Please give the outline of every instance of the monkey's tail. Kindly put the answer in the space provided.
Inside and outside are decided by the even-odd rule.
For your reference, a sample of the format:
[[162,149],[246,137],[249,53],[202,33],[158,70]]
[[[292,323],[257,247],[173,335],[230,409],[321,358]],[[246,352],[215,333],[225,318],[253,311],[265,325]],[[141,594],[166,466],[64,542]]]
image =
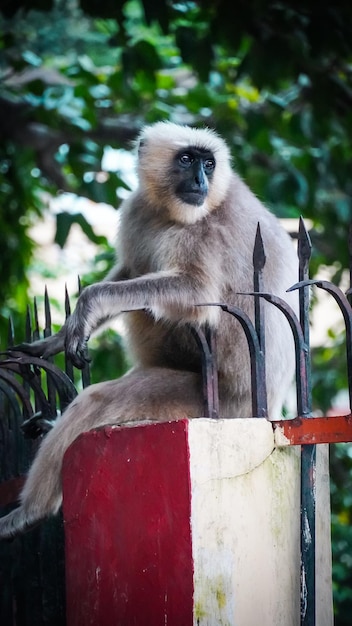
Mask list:
[[[13,538],[19,534],[29,531],[51,515],[56,514],[61,506],[62,500],[62,492],[60,482],[60,469],[56,468],[41,468],[41,455],[39,454],[30,471],[25,484],[21,493],[19,506],[0,519],[0,539],[9,539]],[[42,470],[41,475],[46,470],[46,475],[45,479],[38,475],[38,467]]]
[[0,539],[12,539],[21,533],[27,532],[39,524],[47,516],[34,516],[28,514],[22,505],[0,519]]
[[83,390],[58,420],[43,440],[29,472],[21,494],[19,507],[0,519],[0,538],[8,539],[28,530],[44,519],[58,512],[62,502],[61,470],[65,452],[74,440],[82,433],[107,424],[120,424],[132,421],[144,421],[150,419],[154,421],[163,421],[177,419],[182,415],[186,417],[195,417],[202,415],[203,405],[200,376],[194,373],[158,368],[143,369],[139,368],[126,374],[120,379],[92,385]]
[[61,472],[57,471],[50,477],[50,469],[48,472],[48,480],[39,483],[34,473],[30,472],[21,494],[20,501],[20,505],[12,511],[0,519],[0,539],[10,539],[33,528],[50,516],[57,513],[62,503],[62,493],[59,480]]
[[20,503],[18,507],[0,519],[0,539],[10,539],[21,533],[29,530],[51,515],[57,513],[61,505],[62,499],[62,492],[60,479],[61,473],[62,458],[65,450],[61,445],[60,439],[56,441],[54,430],[58,430],[56,424],[44,439],[29,472],[20,496]]

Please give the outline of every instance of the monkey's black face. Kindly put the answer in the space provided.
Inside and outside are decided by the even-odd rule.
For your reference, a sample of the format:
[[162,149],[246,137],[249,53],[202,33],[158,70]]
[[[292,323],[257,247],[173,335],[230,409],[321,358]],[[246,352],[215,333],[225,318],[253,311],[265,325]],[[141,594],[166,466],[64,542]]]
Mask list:
[[215,167],[215,159],[212,152],[193,147],[189,147],[186,149],[180,150],[177,154],[174,161],[172,169],[172,175],[175,185],[175,190],[176,196],[184,202],[191,205],[198,206],[202,205],[207,195],[209,186]]

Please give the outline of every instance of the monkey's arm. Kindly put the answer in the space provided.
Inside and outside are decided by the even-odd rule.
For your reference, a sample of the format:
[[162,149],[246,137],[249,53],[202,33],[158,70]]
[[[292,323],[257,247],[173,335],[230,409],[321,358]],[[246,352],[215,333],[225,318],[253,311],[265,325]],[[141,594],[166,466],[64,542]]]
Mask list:
[[[19,351],[24,352],[33,356],[42,357],[45,359],[65,350],[65,341],[68,319],[57,333],[48,337],[29,343],[25,342],[11,348],[11,351]],[[115,266],[107,275],[104,279],[104,281],[121,281],[126,280],[129,276],[129,272],[127,268],[122,266]],[[98,330],[98,325],[94,330]]]
[[206,276],[193,268],[192,274],[174,270],[162,271],[119,282],[106,282],[94,284],[84,289],[77,302],[76,309],[67,322],[65,349],[75,366],[80,367],[84,364],[84,355],[86,344],[92,332],[102,323],[124,311],[140,309],[157,309],[159,313],[166,309],[184,310],[184,318],[187,319],[187,310],[197,304],[212,301],[217,301],[218,295],[210,276]]

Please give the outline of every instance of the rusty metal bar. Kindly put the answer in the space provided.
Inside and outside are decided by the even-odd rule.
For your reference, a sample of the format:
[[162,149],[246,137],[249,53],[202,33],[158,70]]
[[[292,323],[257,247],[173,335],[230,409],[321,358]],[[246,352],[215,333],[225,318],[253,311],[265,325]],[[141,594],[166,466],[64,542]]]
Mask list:
[[44,338],[45,338],[52,335],[51,327],[51,316],[50,303],[49,301],[47,288],[45,285],[44,298],[45,320],[44,334]]
[[[88,348],[86,345],[84,353],[84,366],[81,370],[81,377],[83,388],[89,386],[91,382],[90,377],[90,361],[88,353]],[[78,275],[78,293],[80,294],[82,290],[81,281],[80,282],[80,277]]]
[[[255,294],[254,299],[255,314],[254,312],[255,327],[259,343],[261,355],[261,362],[259,365],[260,370],[258,382],[260,381],[261,388],[259,391],[261,407],[259,412],[261,417],[267,417],[267,402],[266,379],[265,341],[265,316],[262,298]],[[253,255],[253,283],[254,293],[260,293],[264,291],[263,270],[266,262],[266,258],[264,246],[261,233],[260,225],[258,222],[255,240]]]
[[[259,223],[258,222],[253,251],[253,281],[254,293],[241,295],[254,295],[254,325],[246,314],[239,307],[230,306],[225,303],[206,303],[196,306],[218,306],[225,312],[236,318],[240,323],[245,333],[249,348],[251,373],[252,405],[252,416],[267,418],[266,368],[265,363],[265,326],[264,309],[260,295],[263,290],[263,270],[266,260],[265,252]],[[193,327],[193,333],[201,350],[204,391],[207,409],[207,415],[211,415],[215,405],[217,415],[219,406],[218,391],[218,380],[216,367],[214,363],[215,353],[209,342],[204,335],[197,336],[197,330]],[[212,332],[213,342],[215,336]]]
[[301,289],[313,285],[326,291],[334,298],[342,313],[344,319],[346,331],[347,378],[348,382],[350,408],[352,412],[352,308],[342,290],[330,282],[323,280],[304,280],[291,287],[290,291],[297,289]]
[[7,346],[10,347],[14,345],[14,332],[13,321],[11,317],[10,317],[8,321],[8,331],[7,342]]
[[[305,356],[306,348],[302,330],[299,321],[292,308],[283,299],[268,293],[261,293],[257,295],[266,300],[278,308],[285,316],[288,321],[292,331],[295,344],[296,364],[296,387],[297,405],[298,415],[306,417],[309,412],[309,393],[307,385],[306,368],[306,360]],[[255,294],[247,294],[251,295]]]
[[215,337],[215,333],[208,325],[203,329],[193,325],[189,327],[201,352],[202,375],[204,406],[204,416],[215,419],[219,417],[218,377],[217,373]]
[[[315,540],[316,496],[315,473],[316,463],[316,445],[302,445],[301,452],[301,626],[315,626],[316,614],[316,603]],[[299,315],[304,341],[304,357],[305,361],[304,376],[304,382],[307,392],[305,418],[311,417],[311,367],[309,333],[309,288],[307,284],[309,277],[309,263],[311,255],[311,241],[301,217],[299,222],[298,245],[299,273]]]
[[[45,286],[44,298],[45,320],[44,334],[44,338],[48,337],[52,335],[52,329],[51,310],[50,303],[48,295],[47,287]],[[56,391],[51,378],[47,374],[46,380],[47,384],[48,400],[53,412],[55,411],[56,403]],[[47,362],[53,362],[53,358],[49,357]]]
[[[302,576],[303,592],[306,588],[306,594],[303,599],[307,601],[303,605],[302,623],[306,626],[314,626],[315,622],[315,616],[313,617],[312,613],[315,606],[315,599],[314,592],[307,586],[311,584],[312,571],[315,571],[315,560],[312,554],[312,544],[315,539],[315,531],[313,534],[313,523],[315,511],[315,445],[304,445],[302,448],[302,510],[304,517],[302,521],[303,530],[305,527],[309,532],[303,533],[303,549],[304,565]],[[328,292],[336,301],[342,313],[345,322],[346,334],[347,372],[349,395],[350,410],[352,410],[352,308],[347,298],[339,288],[327,281],[313,280],[309,280],[307,276],[299,276],[302,280],[291,288],[291,290],[296,289],[303,290],[308,289],[310,285],[314,285]]]
[[[297,249],[299,264],[299,282],[309,280],[309,265],[312,247],[310,238],[301,216],[299,221],[298,244],[298,251]],[[303,286],[299,291],[299,317],[306,345],[306,355],[307,371],[306,375],[310,376],[310,361],[309,338],[309,307],[310,303],[309,292],[309,287]],[[311,404],[311,397],[308,402]],[[309,389],[312,387],[309,383]]]
[[[253,254],[254,284],[254,293],[259,293],[264,291],[263,272],[266,260],[265,252],[259,222],[258,224],[256,234]],[[254,296],[255,318],[255,327],[257,334],[261,351],[264,357],[264,367],[265,365],[265,321],[263,304],[261,298],[257,295]]]
[[26,310],[25,329],[25,335],[26,341],[31,342],[32,338],[32,330],[31,317],[29,305],[27,305]]
[[[21,427],[26,437],[35,438],[49,430],[57,415],[56,407],[53,409],[41,386],[41,382],[37,373],[41,368],[46,372],[48,380],[50,380],[56,396],[57,393],[62,411],[76,397],[77,392],[72,382],[65,373],[58,368],[54,364],[37,357],[30,356],[16,352],[16,358],[8,358],[0,363],[0,378],[3,378],[16,392],[20,398],[26,411],[26,419]],[[34,392],[36,412],[33,412],[30,401],[30,388]],[[10,373],[15,373],[22,377],[26,385],[19,383]]]
[[33,300],[34,318],[34,329],[32,333],[32,340],[35,341],[40,339],[39,327],[38,312],[36,296]]
[[[252,413],[254,417],[267,417],[267,401],[265,375],[265,369],[264,354],[261,350],[258,336],[256,330],[249,317],[239,308],[222,304],[218,304],[224,312],[226,312],[235,317],[240,323],[245,333],[248,344],[250,356],[251,374],[252,398]],[[263,294],[255,294],[260,296]]]
[[213,401],[213,417],[218,419],[219,415],[219,398],[218,377],[217,354],[216,331],[208,325],[206,327],[206,336],[212,358],[212,379]]
[[[315,563],[316,541],[315,533],[316,529],[316,449],[315,445],[310,444],[301,446],[301,626],[315,626],[316,620],[316,578]],[[312,405],[310,341],[309,316],[309,287],[303,285],[299,290],[300,321],[305,343],[305,368],[306,384],[308,392],[307,403],[307,417],[311,416]],[[299,281],[305,281],[309,279],[309,264],[312,248],[310,239],[301,216],[299,223],[298,244],[299,274]]]
[[[72,381],[74,380],[73,365],[71,361],[67,356],[66,351],[65,354],[65,369],[66,373]],[[67,289],[67,285],[65,285],[65,319],[67,320],[71,313],[71,310],[70,301]]]
[[[31,322],[29,306],[27,305],[26,309],[25,328],[25,341],[27,342],[31,342],[32,340],[32,335]],[[29,382],[24,379],[23,383],[24,389],[25,389],[28,394],[29,392],[29,387],[28,383]]]
[[288,420],[279,420],[271,422],[275,433],[275,442],[277,446],[299,445],[346,442],[352,442],[352,414],[347,415],[315,417],[309,419],[298,417]]
[[0,377],[7,385],[11,389],[13,389],[21,400],[23,407],[24,415],[28,418],[33,415],[33,409],[30,400],[28,392],[25,388],[22,382],[20,382],[12,375],[11,370],[8,372],[6,367],[6,370],[1,368],[2,363],[0,363]]

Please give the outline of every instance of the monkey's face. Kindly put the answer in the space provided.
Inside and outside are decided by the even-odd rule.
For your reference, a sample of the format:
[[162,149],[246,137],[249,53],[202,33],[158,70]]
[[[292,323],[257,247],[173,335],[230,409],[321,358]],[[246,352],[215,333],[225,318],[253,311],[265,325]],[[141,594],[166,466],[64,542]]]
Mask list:
[[229,150],[225,142],[210,129],[197,129],[166,122],[159,122],[144,128],[139,139],[139,150],[138,169],[139,185],[138,194],[141,210],[151,212],[168,221],[172,221],[182,224],[193,224],[202,219],[217,208],[226,197],[232,176]]
[[215,168],[215,159],[212,152],[205,149],[193,147],[189,147],[179,151],[174,158],[172,166],[171,178],[174,182],[175,194],[182,202],[195,206],[201,206],[204,202],[208,193],[209,187]]

